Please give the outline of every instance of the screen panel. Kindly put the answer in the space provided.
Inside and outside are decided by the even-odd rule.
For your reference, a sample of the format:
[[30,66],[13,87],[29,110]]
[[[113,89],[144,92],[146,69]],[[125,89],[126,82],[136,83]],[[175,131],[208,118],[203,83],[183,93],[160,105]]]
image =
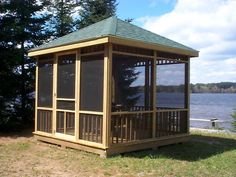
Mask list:
[[150,59],[123,55],[117,55],[113,55],[112,78],[112,112],[121,111],[135,111],[152,110],[152,83],[151,85],[152,77],[152,63]]
[[72,54],[68,55],[63,55],[58,57],[58,63],[57,80],[57,97],[60,98],[75,98],[75,66],[76,54]]
[[175,64],[165,64],[157,65],[156,79],[157,89],[157,99],[156,106],[159,108],[185,108],[185,64],[183,63],[177,63]]
[[75,102],[74,101],[70,101],[58,100],[57,103],[57,109],[73,110],[75,110]]
[[103,83],[104,63],[104,55],[94,55],[92,56],[85,56],[81,57],[81,69],[80,90],[80,110],[93,111],[97,111],[102,112],[103,110]]
[[38,107],[52,107],[52,103],[53,85],[53,58],[45,60],[38,60]]

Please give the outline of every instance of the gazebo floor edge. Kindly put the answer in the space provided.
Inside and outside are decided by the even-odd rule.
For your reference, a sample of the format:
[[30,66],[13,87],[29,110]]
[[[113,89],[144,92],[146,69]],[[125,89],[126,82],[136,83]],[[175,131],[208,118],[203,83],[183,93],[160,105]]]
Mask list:
[[34,137],[39,141],[40,141],[61,146],[63,148],[69,148],[76,149],[92,153],[98,154],[102,158],[110,157],[111,156],[129,152],[144,150],[149,149],[153,149],[153,150],[157,149],[162,146],[187,142],[190,138],[190,134],[185,134],[176,136],[166,137],[158,139],[155,139],[155,141],[141,141],[136,143],[130,144],[121,144],[118,146],[115,145],[110,147],[106,149],[84,145],[85,144],[80,144],[76,142],[72,142],[67,140],[63,140],[58,138],[53,137],[49,137],[35,133],[34,132]]

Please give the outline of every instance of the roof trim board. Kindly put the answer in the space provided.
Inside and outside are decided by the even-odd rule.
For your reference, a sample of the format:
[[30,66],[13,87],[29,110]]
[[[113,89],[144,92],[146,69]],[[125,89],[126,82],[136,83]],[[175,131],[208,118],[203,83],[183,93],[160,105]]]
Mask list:
[[114,36],[109,36],[109,41],[110,43],[123,45],[135,47],[149,49],[165,52],[177,54],[183,55],[187,55],[191,57],[198,57],[199,55],[199,51],[192,51],[181,49],[176,48],[162,45],[158,44],[149,43],[141,41],[128,39]]
[[28,56],[31,57],[41,55],[52,53],[65,51],[68,50],[76,49],[78,48],[90,46],[100,44],[108,43],[108,37],[101,37],[103,38],[93,39],[92,41],[92,39],[88,41],[84,41],[77,43],[65,45],[55,47],[44,49],[33,51],[29,51]]

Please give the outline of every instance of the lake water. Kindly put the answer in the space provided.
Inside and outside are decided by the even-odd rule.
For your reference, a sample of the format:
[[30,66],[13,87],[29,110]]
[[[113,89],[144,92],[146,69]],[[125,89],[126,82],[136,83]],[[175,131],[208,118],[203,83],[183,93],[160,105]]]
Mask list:
[[[228,129],[232,129],[231,124],[232,120],[231,113],[232,115],[234,109],[236,109],[236,94],[226,94],[218,93],[220,94],[214,93],[200,93],[198,94],[191,94],[190,101],[190,118],[201,119],[207,119],[209,120],[215,118],[225,122],[226,123],[217,123],[218,128]],[[173,108],[184,108],[184,94],[182,93],[157,93],[157,98],[158,106],[161,107],[166,107],[170,106]],[[190,121],[190,127],[207,128],[211,128],[211,122]],[[138,102],[143,104],[144,100],[144,95],[140,93],[140,99]]]
[[[223,121],[225,121],[228,123],[220,123],[217,125],[221,128],[227,129],[231,129],[231,123],[233,119],[232,119],[231,115],[233,111],[233,109],[236,109],[236,94],[219,94],[204,93],[200,94],[191,94],[190,103],[190,117],[192,118],[207,119],[216,118]],[[210,123],[207,122],[191,121],[190,124],[192,127],[207,128],[211,127]]]

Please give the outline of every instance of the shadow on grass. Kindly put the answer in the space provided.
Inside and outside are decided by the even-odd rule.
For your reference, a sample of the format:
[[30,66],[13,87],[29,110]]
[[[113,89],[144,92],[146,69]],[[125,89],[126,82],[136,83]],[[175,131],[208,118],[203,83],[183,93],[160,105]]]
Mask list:
[[141,158],[149,158],[153,159],[160,158],[164,158],[180,160],[189,161],[197,161],[199,160],[208,158],[212,156],[236,149],[236,140],[234,139],[230,139],[218,137],[205,136],[201,135],[192,135],[190,141],[182,144],[177,144],[161,147],[157,150],[149,150],[136,152],[128,153],[124,154],[124,157]]
[[4,138],[16,139],[20,137],[29,138],[33,136],[32,132],[35,131],[31,128],[27,129],[25,129],[21,131],[15,132],[5,133],[1,133],[0,131],[0,139],[1,137]]

